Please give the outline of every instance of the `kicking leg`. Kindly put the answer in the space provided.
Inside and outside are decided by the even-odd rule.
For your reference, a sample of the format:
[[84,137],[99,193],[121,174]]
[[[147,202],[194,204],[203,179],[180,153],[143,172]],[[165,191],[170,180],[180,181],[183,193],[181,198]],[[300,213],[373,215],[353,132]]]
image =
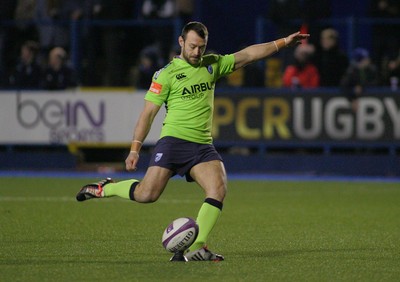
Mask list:
[[156,166],[150,166],[147,171],[146,174],[141,182],[134,179],[122,181],[114,183],[110,177],[97,183],[85,185],[79,192],[76,197],[79,202],[93,198],[97,198],[117,196],[143,203],[150,203],[156,201],[162,193],[169,179],[173,173],[171,170]]

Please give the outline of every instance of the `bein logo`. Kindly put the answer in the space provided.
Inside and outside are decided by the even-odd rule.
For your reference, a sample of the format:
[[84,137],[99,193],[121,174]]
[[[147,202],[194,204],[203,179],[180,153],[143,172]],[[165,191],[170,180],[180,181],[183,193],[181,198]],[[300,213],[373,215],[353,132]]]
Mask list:
[[47,128],[54,129],[62,127],[79,127],[82,122],[93,128],[97,128],[102,126],[105,121],[105,104],[102,100],[98,103],[97,107],[91,106],[86,102],[81,100],[71,101],[70,100],[64,101],[53,99],[49,99],[43,102],[31,99],[24,99],[23,101],[19,94],[17,100],[17,117],[19,124],[25,128],[30,129],[34,128],[43,123]]

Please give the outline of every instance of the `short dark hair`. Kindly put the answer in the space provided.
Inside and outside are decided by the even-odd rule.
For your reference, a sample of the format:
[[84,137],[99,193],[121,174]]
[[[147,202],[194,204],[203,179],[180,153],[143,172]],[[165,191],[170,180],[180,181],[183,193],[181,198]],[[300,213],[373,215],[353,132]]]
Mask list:
[[208,35],[208,31],[205,25],[200,22],[197,22],[193,21],[195,22],[190,22],[188,23],[183,27],[181,35],[184,40],[186,39],[186,36],[188,32],[192,30],[203,39],[207,39]]

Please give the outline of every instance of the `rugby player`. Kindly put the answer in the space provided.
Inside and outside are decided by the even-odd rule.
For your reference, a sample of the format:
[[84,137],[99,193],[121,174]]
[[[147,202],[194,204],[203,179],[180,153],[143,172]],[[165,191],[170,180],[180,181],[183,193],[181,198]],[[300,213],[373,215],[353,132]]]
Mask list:
[[204,190],[205,196],[204,202],[201,206],[196,220],[199,226],[199,233],[197,238],[185,255],[188,260],[207,261],[217,261],[224,260],[223,256],[210,251],[206,245],[207,239],[218,219],[222,210],[227,188],[227,177],[222,159],[212,144],[211,130],[213,113],[213,105],[215,85],[218,79],[244,66],[267,57],[286,47],[300,44],[302,40],[307,39],[310,35],[297,32],[286,37],[270,42],[252,45],[233,54],[225,55],[218,55],[214,54],[204,55],[208,39],[208,31],[205,25],[199,22],[190,22],[184,26],[178,40],[182,52],[168,64],[154,74],[150,87],[145,96],[145,105],[135,126],[130,153],[126,159],[126,169],[130,171],[136,169],[139,158],[140,149],[160,108],[164,103],[167,110],[160,137],[154,149],[149,166],[142,181],[132,179],[114,183],[112,179],[108,178],[97,183],[85,185],[78,193],[76,197],[78,201],[82,201],[93,198],[99,198],[117,196],[141,203],[149,203],[157,201],[171,177],[177,174],[185,177],[188,182],[195,181]]

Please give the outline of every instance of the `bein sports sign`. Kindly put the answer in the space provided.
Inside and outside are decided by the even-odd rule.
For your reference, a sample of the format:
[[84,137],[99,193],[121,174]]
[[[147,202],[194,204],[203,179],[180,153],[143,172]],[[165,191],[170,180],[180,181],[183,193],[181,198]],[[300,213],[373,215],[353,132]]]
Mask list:
[[97,142],[104,141],[104,134],[103,127],[106,119],[105,108],[106,106],[104,100],[94,101],[90,102],[78,99],[67,99],[63,100],[52,98],[42,100],[29,97],[22,98],[21,95],[17,95],[16,112],[18,122],[21,127],[30,130],[35,130],[43,127],[47,129],[50,143],[66,143],[71,141],[86,142]]
[[[144,93],[127,91],[103,92],[71,92],[67,91],[57,92],[25,92],[3,91],[0,96],[0,144],[67,144],[71,142],[101,143],[129,143],[132,137],[132,130],[144,105]],[[159,136],[165,111],[161,109],[146,139],[146,144],[154,144]]]

